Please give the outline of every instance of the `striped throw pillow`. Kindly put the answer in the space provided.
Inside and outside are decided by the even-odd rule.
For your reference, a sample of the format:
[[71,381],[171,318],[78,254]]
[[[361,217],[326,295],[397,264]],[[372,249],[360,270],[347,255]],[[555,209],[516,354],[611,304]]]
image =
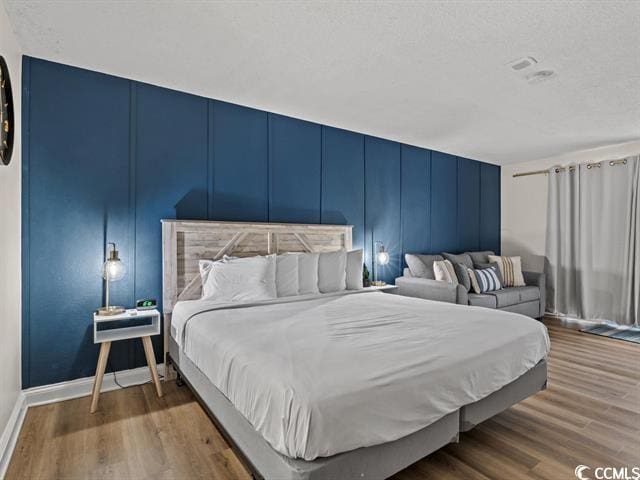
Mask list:
[[521,256],[516,256],[510,257],[489,255],[488,258],[490,263],[497,263],[499,267],[503,282],[503,287],[518,287],[526,285],[523,277],[521,263]]
[[479,294],[502,289],[502,286],[495,267],[490,267],[485,269],[468,269],[468,271],[474,293]]

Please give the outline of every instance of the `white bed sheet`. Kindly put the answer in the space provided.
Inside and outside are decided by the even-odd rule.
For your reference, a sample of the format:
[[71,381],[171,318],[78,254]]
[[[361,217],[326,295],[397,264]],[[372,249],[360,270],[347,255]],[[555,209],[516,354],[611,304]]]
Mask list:
[[367,446],[393,441],[424,428],[449,413],[487,396],[519,377],[547,356],[549,341],[545,325],[522,315],[476,307],[470,307],[373,292],[364,293],[319,295],[269,301],[242,307],[216,304],[204,301],[181,302],[174,308],[172,333],[187,355],[277,451],[289,457],[309,460]]

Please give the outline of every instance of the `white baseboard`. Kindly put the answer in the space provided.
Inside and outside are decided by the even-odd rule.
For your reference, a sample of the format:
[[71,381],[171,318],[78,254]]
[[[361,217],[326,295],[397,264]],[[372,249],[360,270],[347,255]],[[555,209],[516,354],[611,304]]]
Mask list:
[[[57,402],[86,396],[92,393],[94,377],[92,376],[65,382],[35,387],[20,392],[10,418],[0,439],[0,479],[4,478],[5,473],[14,450],[25,417],[29,407]],[[116,372],[118,383],[125,387],[147,383],[151,380],[149,368],[146,366],[138,368]],[[120,388],[115,382],[114,373],[106,373],[104,377],[101,392],[106,392]],[[157,367],[159,375],[164,375],[165,369],[164,364],[158,364]]]
[[23,392],[20,392],[6,426],[0,438],[0,478],[4,478],[20,432],[26,413],[28,407],[26,403],[26,397]]
[[[92,376],[65,382],[31,388],[23,391],[26,397],[27,406],[33,406],[47,404],[81,397],[90,395],[93,387],[94,377]],[[126,387],[146,383],[151,380],[149,368],[146,366],[134,369],[124,370],[116,372],[118,381],[121,385]],[[115,382],[114,373],[105,373],[102,386],[101,392],[106,392],[120,388]],[[159,375],[164,375],[164,364],[158,364],[157,367]]]

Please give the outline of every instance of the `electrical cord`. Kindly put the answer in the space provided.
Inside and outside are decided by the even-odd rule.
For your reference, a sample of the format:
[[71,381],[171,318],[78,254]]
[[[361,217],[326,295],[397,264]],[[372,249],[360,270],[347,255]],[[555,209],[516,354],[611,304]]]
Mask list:
[[[152,383],[152,380],[147,381],[142,383],[135,384],[124,386],[118,382],[116,371],[113,367],[109,358],[107,361],[107,365],[110,371],[112,372],[107,372],[113,374],[115,384],[121,389],[132,388],[130,387],[135,387]],[[159,379],[162,380],[164,379],[164,376],[159,374]]]
[[114,377],[114,381],[118,387],[120,387],[121,389],[128,388],[123,386],[118,382],[116,372],[111,363],[111,361],[109,358],[107,361],[107,365]]

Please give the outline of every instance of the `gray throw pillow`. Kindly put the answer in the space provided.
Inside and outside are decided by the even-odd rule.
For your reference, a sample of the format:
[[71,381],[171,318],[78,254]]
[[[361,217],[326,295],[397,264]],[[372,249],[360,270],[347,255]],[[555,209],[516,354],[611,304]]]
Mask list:
[[405,259],[412,276],[429,279],[435,279],[433,268],[433,262],[443,260],[443,258],[439,255],[427,255],[409,254],[405,254]]
[[459,263],[455,263],[454,266],[455,272],[458,279],[459,284],[463,285],[467,292],[471,290],[471,283],[467,268],[464,264]]
[[460,263],[466,266],[471,269],[473,269],[473,260],[469,255],[465,253],[459,254],[443,253],[442,255],[447,259],[451,261],[451,263],[455,265]]
[[489,255],[493,255],[496,254],[492,251],[475,251],[473,252],[465,252],[465,254],[469,255],[471,258],[475,269],[481,268],[480,265],[489,264]]

